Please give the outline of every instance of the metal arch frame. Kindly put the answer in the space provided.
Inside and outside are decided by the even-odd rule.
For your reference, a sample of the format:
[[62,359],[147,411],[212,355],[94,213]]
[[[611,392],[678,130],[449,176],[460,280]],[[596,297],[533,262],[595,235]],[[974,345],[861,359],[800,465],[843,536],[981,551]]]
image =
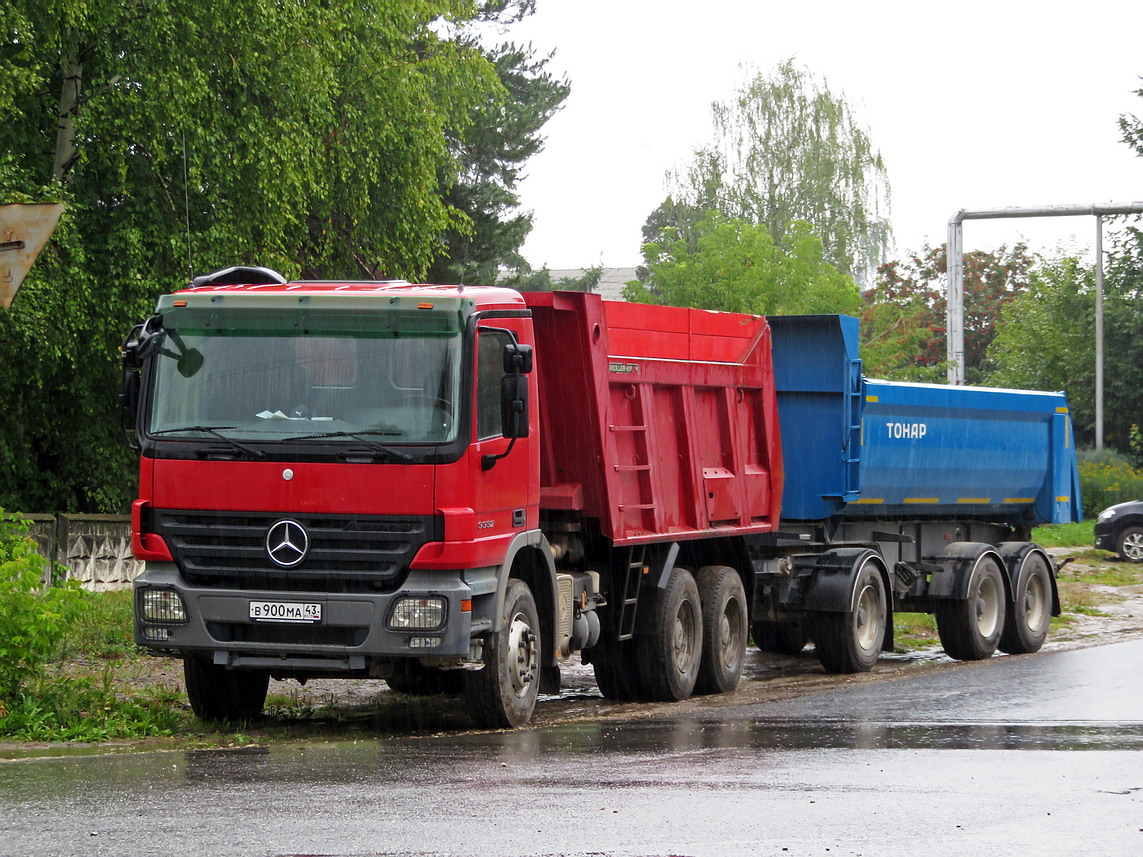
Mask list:
[[1096,284],[1096,392],[1095,422],[1096,448],[1103,448],[1103,272],[1102,225],[1104,216],[1143,213],[1143,202],[1080,205],[1057,205],[1028,208],[1014,207],[998,209],[960,210],[952,215],[948,222],[947,273],[946,357],[948,362],[947,377],[949,384],[964,385],[964,272],[963,221],[971,219],[988,219],[1087,215],[1096,217],[1096,258],[1095,262]]

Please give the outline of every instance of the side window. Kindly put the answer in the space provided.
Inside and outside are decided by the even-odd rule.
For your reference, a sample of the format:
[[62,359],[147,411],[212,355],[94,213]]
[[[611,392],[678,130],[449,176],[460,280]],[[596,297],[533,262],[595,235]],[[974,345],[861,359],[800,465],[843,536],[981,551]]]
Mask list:
[[476,405],[477,413],[477,439],[483,439],[497,436],[503,433],[501,421],[501,380],[503,376],[503,354],[505,346],[511,340],[504,331],[490,330],[480,330],[478,344],[477,387]]

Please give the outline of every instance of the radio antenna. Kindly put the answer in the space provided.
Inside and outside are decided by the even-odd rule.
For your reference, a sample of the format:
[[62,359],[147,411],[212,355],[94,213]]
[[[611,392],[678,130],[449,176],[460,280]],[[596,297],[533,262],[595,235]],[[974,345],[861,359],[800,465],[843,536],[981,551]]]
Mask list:
[[188,272],[188,284],[193,282],[194,277],[191,253],[191,236],[189,218],[189,190],[185,128],[182,133],[183,161],[184,183],[184,206],[186,237],[186,245]]

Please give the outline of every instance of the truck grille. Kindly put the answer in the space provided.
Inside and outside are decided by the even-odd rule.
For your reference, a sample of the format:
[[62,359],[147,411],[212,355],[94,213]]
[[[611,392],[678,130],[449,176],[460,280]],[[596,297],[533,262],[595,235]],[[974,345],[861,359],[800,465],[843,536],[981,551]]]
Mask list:
[[[155,531],[164,538],[185,578],[197,585],[228,588],[345,592],[391,590],[400,585],[415,554],[425,543],[440,540],[443,526],[439,518],[431,516],[410,517],[317,515],[286,515],[274,513],[245,513],[156,510],[153,520]],[[271,561],[265,544],[270,526],[286,518],[301,525],[309,536],[309,547],[304,559],[295,567],[283,568]]]

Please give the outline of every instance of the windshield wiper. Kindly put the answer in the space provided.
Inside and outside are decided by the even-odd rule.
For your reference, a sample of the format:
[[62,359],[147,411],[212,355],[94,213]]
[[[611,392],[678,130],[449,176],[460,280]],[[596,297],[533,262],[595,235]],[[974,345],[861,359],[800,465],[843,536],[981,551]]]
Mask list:
[[347,437],[357,440],[370,448],[386,455],[408,461],[414,461],[413,457],[405,453],[378,443],[363,436],[371,434],[391,436],[399,435],[399,433],[376,430],[364,430],[359,432],[349,431],[335,431],[308,435],[294,436],[294,440],[324,439],[328,438]]
[[210,426],[196,425],[181,427],[149,432],[152,436],[179,432],[196,431],[208,434],[221,440],[238,450],[258,458],[265,457],[265,453],[241,443],[230,437],[221,433],[221,430],[235,429],[237,426],[229,425]]

